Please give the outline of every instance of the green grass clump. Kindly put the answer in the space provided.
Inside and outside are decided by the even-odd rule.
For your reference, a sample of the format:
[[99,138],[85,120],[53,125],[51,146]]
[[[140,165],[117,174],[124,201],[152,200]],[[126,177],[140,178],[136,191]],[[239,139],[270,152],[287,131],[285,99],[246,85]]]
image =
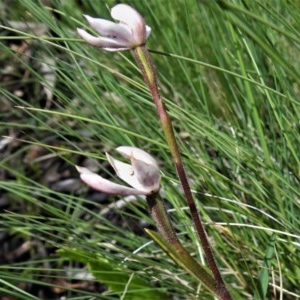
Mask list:
[[[101,254],[120,272],[124,269],[167,295],[188,299],[197,298],[210,299],[208,292],[172,263],[166,255],[149,240],[142,230],[144,222],[152,224],[144,199],[129,201],[125,208],[108,209],[114,216],[107,214],[108,202],[95,201],[88,190],[80,183],[74,165],[88,162],[96,166],[99,172],[111,176],[103,153],[122,145],[133,145],[149,152],[158,159],[163,175],[163,188],[180,238],[197,260],[203,260],[202,250],[197,241],[153,104],[130,53],[108,53],[91,47],[78,38],[75,27],[86,27],[82,13],[110,19],[108,8],[116,1],[53,1],[50,6],[31,0],[0,3],[3,19],[1,24],[0,121],[1,144],[0,177],[1,202],[0,227],[4,252],[0,268],[0,295],[10,295],[30,299],[39,299],[34,289],[26,290],[23,286],[41,286],[52,295],[62,292],[70,299],[87,299],[101,295],[101,299],[114,299],[113,291],[89,289],[89,285],[95,286],[96,278],[80,279],[78,274],[88,273],[81,261],[67,259],[57,254],[56,249],[78,249],[94,257]],[[147,46],[151,51],[158,75],[160,89],[172,118],[191,184],[221,272],[235,299],[297,299],[300,295],[299,281],[300,173],[299,145],[300,141],[300,63],[298,59],[300,40],[300,9],[295,1],[193,1],[133,1],[126,1],[141,13],[152,30]],[[71,178],[77,185],[67,191],[56,188],[55,183]]]

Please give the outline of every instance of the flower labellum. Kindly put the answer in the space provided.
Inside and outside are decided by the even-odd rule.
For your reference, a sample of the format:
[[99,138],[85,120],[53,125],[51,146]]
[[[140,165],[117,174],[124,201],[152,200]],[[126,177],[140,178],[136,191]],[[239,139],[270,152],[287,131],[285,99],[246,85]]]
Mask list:
[[142,16],[134,9],[128,5],[124,4],[118,4],[111,9],[111,14],[112,18],[119,22],[117,23],[103,19],[89,17],[91,16],[84,15],[91,27],[98,32],[100,36],[96,37],[79,28],[77,30],[78,34],[88,43],[92,46],[102,48],[108,51],[120,51],[129,50],[145,44],[146,40],[150,34],[151,28],[146,25]]
[[111,164],[119,178],[132,187],[118,184],[108,180],[95,173],[91,172],[87,168],[76,166],[82,180],[89,186],[95,189],[109,194],[124,195],[124,196],[131,195],[149,195],[159,191],[160,185],[160,175],[158,165],[155,159],[148,153],[138,148],[127,146],[121,146],[116,149],[119,153],[130,160],[131,164],[128,164],[118,160],[107,154],[106,155],[110,164]]

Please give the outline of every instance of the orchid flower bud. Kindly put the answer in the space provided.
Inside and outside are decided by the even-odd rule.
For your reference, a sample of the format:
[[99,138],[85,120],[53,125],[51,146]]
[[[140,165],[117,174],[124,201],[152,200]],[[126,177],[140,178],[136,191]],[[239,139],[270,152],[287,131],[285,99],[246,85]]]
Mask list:
[[148,153],[138,148],[127,146],[121,146],[116,149],[119,153],[130,160],[130,164],[125,163],[114,158],[108,154],[106,154],[109,162],[114,169],[118,177],[132,187],[129,187],[115,183],[102,177],[101,176],[90,171],[86,168],[76,166],[81,178],[86,184],[94,189],[110,194],[115,194],[127,196],[128,195],[149,195],[159,191],[160,187],[160,175],[158,165],[155,159]]
[[112,18],[120,22],[116,23],[103,19],[89,17],[91,16],[84,15],[91,27],[97,31],[101,35],[96,37],[79,28],[77,30],[78,34],[88,43],[92,46],[102,48],[108,51],[120,51],[129,50],[145,44],[146,40],[150,34],[151,28],[146,25],[142,16],[134,9],[128,5],[124,4],[118,4],[111,9],[111,14]]

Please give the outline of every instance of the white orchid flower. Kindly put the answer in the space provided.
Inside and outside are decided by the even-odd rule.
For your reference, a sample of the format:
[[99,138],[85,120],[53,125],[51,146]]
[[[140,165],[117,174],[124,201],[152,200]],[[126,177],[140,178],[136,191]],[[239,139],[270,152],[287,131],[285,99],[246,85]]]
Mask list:
[[146,40],[150,34],[151,28],[146,25],[142,16],[134,9],[128,5],[124,4],[118,4],[111,9],[111,15],[113,19],[120,22],[116,23],[103,19],[89,17],[91,16],[84,15],[91,27],[97,31],[101,36],[96,37],[79,28],[77,30],[78,34],[88,43],[93,46],[102,48],[108,51],[122,51],[132,49],[145,44]]
[[119,178],[132,187],[129,187],[115,183],[100,176],[83,167],[76,166],[82,180],[89,186],[96,190],[106,193],[126,196],[129,195],[149,195],[159,191],[160,185],[160,175],[158,165],[155,159],[148,153],[138,148],[127,146],[121,146],[116,149],[119,153],[130,160],[131,164],[128,164],[120,161],[107,154],[106,155],[110,164],[111,164]]

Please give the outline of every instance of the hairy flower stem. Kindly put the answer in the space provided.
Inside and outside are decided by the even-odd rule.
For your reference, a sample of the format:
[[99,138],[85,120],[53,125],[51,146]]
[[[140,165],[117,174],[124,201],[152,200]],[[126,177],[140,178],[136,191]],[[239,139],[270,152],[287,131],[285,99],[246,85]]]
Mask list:
[[176,233],[174,228],[171,222],[162,199],[160,197],[159,193],[153,193],[155,194],[147,195],[146,198],[151,215],[156,224],[158,230],[165,240],[169,242],[170,244],[174,244],[179,243],[179,240]]
[[227,293],[222,299],[232,299],[226,287],[216,263],[204,228],[199,216],[195,202],[192,195],[183,164],[171,121],[168,114],[158,90],[156,74],[151,58],[148,51],[145,46],[141,46],[134,49],[133,51],[135,59],[142,73],[144,80],[148,86],[157,110],[165,135],[167,142],[169,146],[176,169],[189,207],[192,219],[206,256],[210,268],[218,285],[223,287]]
[[221,298],[223,291],[222,287],[220,287],[218,283],[207,270],[196,261],[183,246],[178,238],[174,228],[171,222],[163,201],[158,193],[154,193],[146,196],[147,203],[152,217],[155,222],[162,239],[158,235],[153,232],[146,230],[146,231],[176,263],[195,277],[199,280],[209,289]]

